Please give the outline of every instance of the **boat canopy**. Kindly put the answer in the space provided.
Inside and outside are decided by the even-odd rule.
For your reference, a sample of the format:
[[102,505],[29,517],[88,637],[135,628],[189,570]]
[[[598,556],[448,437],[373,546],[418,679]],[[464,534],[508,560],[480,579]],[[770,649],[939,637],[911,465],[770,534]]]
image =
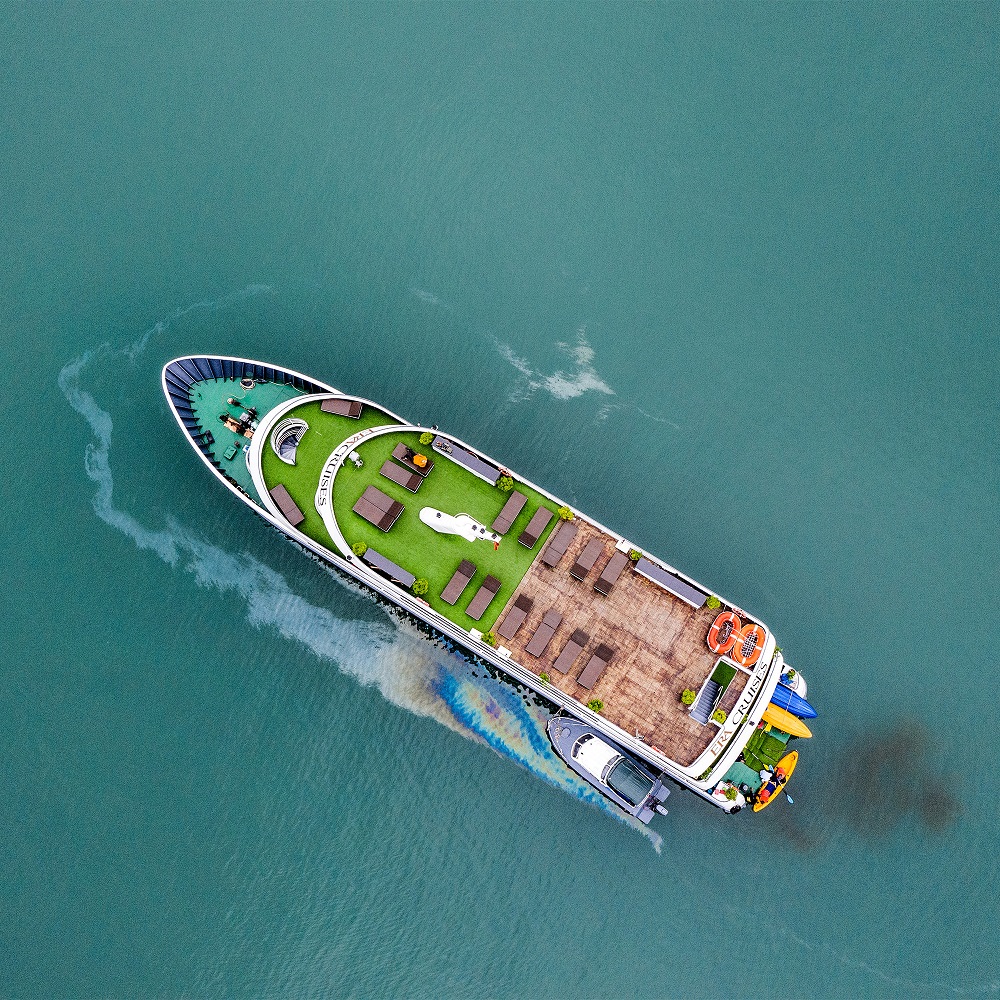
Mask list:
[[585,734],[577,742],[573,749],[573,756],[580,765],[591,774],[603,782],[607,779],[605,772],[609,765],[614,763],[621,755],[619,751],[610,746],[598,737],[591,734]]

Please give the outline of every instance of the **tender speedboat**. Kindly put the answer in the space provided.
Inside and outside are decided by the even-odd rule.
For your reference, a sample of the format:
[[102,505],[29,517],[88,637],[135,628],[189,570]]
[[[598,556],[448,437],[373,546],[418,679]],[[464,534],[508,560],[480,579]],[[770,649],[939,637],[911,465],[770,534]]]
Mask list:
[[630,815],[648,824],[656,811],[666,816],[667,810],[662,804],[671,793],[660,778],[656,778],[635,758],[587,724],[577,719],[559,715],[549,721],[547,731],[555,751],[566,764],[586,781]]

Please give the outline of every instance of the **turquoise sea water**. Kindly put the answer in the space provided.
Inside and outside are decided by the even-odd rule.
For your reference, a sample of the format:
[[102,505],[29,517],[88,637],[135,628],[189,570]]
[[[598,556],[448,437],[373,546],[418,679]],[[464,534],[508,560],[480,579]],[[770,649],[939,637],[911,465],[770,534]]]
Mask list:
[[[3,561],[0,994],[11,996],[973,996],[1000,992],[994,875],[997,820],[994,670],[998,555],[998,24],[997,5],[633,6],[113,5],[4,5],[0,81],[0,327],[4,376]],[[649,832],[619,822],[546,755],[540,711],[288,545],[214,483],[170,418],[158,384],[164,360],[200,350],[274,360],[454,431],[764,617],[821,710],[786,803],[732,820],[678,790]]]

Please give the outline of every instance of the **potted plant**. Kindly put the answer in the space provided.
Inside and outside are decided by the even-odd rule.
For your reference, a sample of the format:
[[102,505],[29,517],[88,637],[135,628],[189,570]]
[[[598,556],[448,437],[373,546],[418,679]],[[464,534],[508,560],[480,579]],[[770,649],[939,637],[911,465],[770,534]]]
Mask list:
[[360,558],[364,556],[369,546],[364,541],[357,541],[352,546],[352,552]]
[[595,698],[588,701],[587,708],[596,713],[600,713],[604,706],[602,699]]
[[434,439],[434,434],[428,431],[426,431],[420,434],[419,440],[420,444],[425,446],[431,444]]
[[719,598],[714,595],[709,595],[706,601],[706,605],[710,610],[715,610],[721,607],[721,602]]
[[730,783],[725,791],[725,797],[727,801],[735,801],[737,797],[738,793],[737,789],[734,785]]
[[557,513],[559,518],[564,521],[569,521],[573,520],[575,516],[571,509],[568,506],[564,505],[558,508]]
[[630,560],[635,563],[642,557],[642,553],[636,548],[631,548],[628,554]]
[[696,698],[696,692],[691,689],[686,689],[682,691],[680,698],[681,702],[686,706],[692,706]]
[[418,596],[426,594],[429,588],[429,581],[425,578],[419,578],[414,581],[411,588],[413,593]]
[[727,718],[727,714],[724,710],[716,709],[712,715],[712,720],[718,724],[721,725],[725,723]]
[[501,475],[496,484],[497,488],[502,492],[507,493],[511,492],[514,486],[514,481],[512,477],[508,475]]
[[539,675],[539,679],[544,683],[549,683],[550,679],[550,675],[546,672],[541,672]]
[[495,649],[498,645],[498,635],[492,630],[482,636],[484,642]]

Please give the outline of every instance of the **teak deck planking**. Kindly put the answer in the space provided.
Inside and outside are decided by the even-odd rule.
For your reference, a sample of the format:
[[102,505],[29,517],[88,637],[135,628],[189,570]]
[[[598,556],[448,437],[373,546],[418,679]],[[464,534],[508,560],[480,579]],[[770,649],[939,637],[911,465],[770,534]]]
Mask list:
[[[718,612],[706,607],[695,609],[627,567],[607,598],[594,591],[594,585],[615,550],[615,539],[580,518],[578,534],[557,567],[552,570],[536,559],[499,618],[499,622],[521,594],[533,599],[532,611],[508,647],[516,661],[534,673],[548,672],[550,684],[584,703],[595,697],[604,701],[603,716],[627,732],[636,735],[679,764],[688,766],[704,751],[718,731],[712,723],[703,726],[693,721],[679,697],[683,688],[698,690],[719,658],[706,646],[707,633]],[[524,651],[546,611],[555,606],[564,619],[543,656],[537,659]],[[597,646],[603,642],[615,650],[614,658],[591,690],[583,688],[576,679]],[[573,632],[580,628],[590,635],[587,645],[568,676],[557,673],[551,666]],[[582,582],[573,578],[569,571],[588,542],[597,537],[605,542],[605,550]],[[725,710],[734,705],[749,676],[740,670],[729,686],[720,707]]]

